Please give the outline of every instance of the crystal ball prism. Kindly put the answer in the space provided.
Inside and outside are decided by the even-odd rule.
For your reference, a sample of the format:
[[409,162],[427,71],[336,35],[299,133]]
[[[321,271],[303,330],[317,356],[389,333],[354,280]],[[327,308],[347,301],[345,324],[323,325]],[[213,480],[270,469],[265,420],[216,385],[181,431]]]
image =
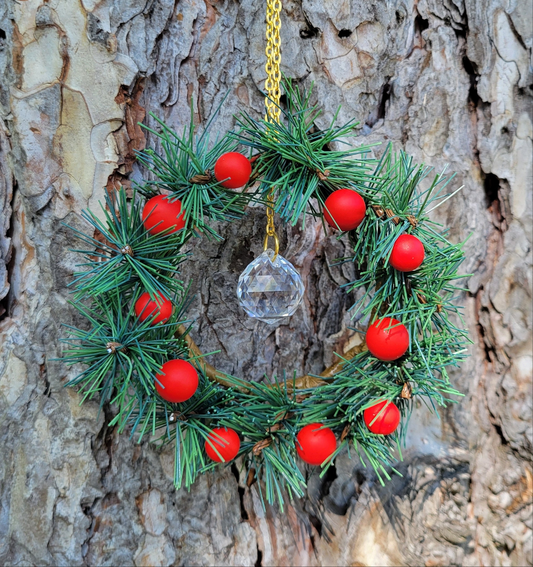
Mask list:
[[288,318],[294,313],[301,301],[304,293],[304,286],[300,276],[291,263],[279,255],[274,259],[275,254],[272,249],[268,249],[248,265],[239,278],[237,289],[237,295],[240,303],[248,315],[270,324],[274,324]]

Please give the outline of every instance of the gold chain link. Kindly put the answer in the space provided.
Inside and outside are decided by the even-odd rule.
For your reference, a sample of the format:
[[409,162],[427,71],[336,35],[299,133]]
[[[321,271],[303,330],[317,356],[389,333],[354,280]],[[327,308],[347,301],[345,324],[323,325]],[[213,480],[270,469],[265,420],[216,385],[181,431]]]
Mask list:
[[[267,0],[266,23],[266,38],[267,42],[266,51],[267,62],[265,67],[267,75],[265,86],[266,93],[265,104],[267,112],[266,120],[272,122],[279,123],[280,117],[280,88],[281,76],[280,67],[281,57],[280,48],[281,42],[280,35],[281,21],[280,17],[282,5],[281,0]],[[279,251],[279,240],[275,230],[274,219],[274,194],[275,190],[273,186],[267,197],[268,204],[266,209],[267,219],[266,233],[264,245],[264,251],[268,248],[269,237],[274,238],[275,246],[275,253],[274,260],[277,256]]]
[[279,123],[280,117],[280,88],[281,76],[280,67],[281,57],[280,48],[281,42],[280,35],[281,21],[280,17],[282,5],[281,0],[267,0],[266,26],[266,38],[267,42],[266,51],[267,62],[265,67],[267,75],[265,86],[266,94],[265,103],[267,111],[267,119],[273,122]]

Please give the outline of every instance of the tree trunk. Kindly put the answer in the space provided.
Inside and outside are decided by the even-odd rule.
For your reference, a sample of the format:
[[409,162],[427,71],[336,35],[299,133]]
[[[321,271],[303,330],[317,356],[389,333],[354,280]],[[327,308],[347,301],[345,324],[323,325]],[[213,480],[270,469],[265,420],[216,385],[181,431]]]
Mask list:
[[[62,324],[81,323],[68,303],[68,284],[79,257],[70,250],[73,238],[63,222],[88,230],[78,216],[83,207],[96,209],[107,188],[129,185],[145,174],[134,164],[134,151],[151,143],[136,124],[149,110],[179,130],[187,120],[192,97],[199,125],[209,118],[229,90],[229,96],[214,124],[214,134],[232,128],[232,114],[244,109],[259,117],[263,111],[265,2],[217,0],[23,0],[0,4],[0,299],[0,565],[54,565],[532,565],[532,527],[531,277],[531,11],[528,1],[474,0],[362,1],[286,0],[282,20],[283,72],[308,86],[315,81],[315,99],[324,112],[319,121],[326,125],[341,103],[340,120],[360,119],[358,142],[381,142],[377,156],[389,141],[439,170],[448,162],[463,190],[434,214],[449,229],[452,242],[466,238],[466,290],[460,297],[473,342],[469,358],[452,376],[465,398],[436,417],[421,406],[414,413],[400,471],[384,488],[356,458],[343,457],[324,479],[311,475],[307,497],[284,510],[262,509],[256,488],[248,489],[236,465],[202,477],[189,492],[172,488],[173,455],[144,443],[138,445],[106,425],[111,410],[99,415],[97,402],[82,404],[75,390],[62,387],[75,372],[60,363]],[[237,306],[235,292],[238,275],[261,249],[265,212],[252,207],[244,221],[221,227],[224,242],[198,240],[184,273],[195,291],[193,337],[204,352],[221,351],[208,359],[218,368],[252,380],[276,372],[319,373],[354,342],[347,310],[351,301],[338,286],[350,280],[350,271],[330,264],[344,253],[344,244],[312,222],[305,229],[282,227],[282,252],[301,272],[306,284],[305,303],[288,323],[275,328],[249,320]]]

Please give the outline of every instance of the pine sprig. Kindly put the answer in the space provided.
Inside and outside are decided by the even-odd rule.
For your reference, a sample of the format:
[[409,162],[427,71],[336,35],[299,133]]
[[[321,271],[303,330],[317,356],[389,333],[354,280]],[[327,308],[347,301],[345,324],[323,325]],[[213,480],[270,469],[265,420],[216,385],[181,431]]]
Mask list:
[[276,380],[247,384],[245,389],[241,381],[229,376],[228,380],[234,382],[240,389],[230,418],[223,421],[223,424],[242,432],[245,438],[241,448],[249,474],[254,480],[258,480],[259,494],[262,501],[277,502],[283,511],[285,495],[290,498],[303,496],[306,482],[295,458],[295,441],[301,420],[297,394],[289,389],[290,382]]
[[67,386],[80,386],[80,391],[84,393],[83,400],[90,399],[99,393],[101,405],[112,400],[125,408],[128,389],[132,386],[148,395],[153,395],[155,387],[154,377],[160,370],[163,363],[171,359],[189,356],[184,337],[175,337],[175,327],[185,321],[184,314],[188,304],[186,295],[173,297],[174,309],[171,317],[166,324],[151,325],[151,317],[141,322],[134,310],[134,305],[143,290],[137,287],[129,292],[124,292],[117,287],[108,293],[92,297],[88,306],[81,302],[71,302],[72,306],[89,321],[91,326],[88,330],[69,326],[70,337],[62,340],[67,346],[63,353],[63,360],[68,365],[83,364],[87,368],[70,381]]
[[307,92],[295,88],[290,81],[284,80],[283,87],[287,100],[287,109],[280,108],[282,118],[279,124],[270,122],[266,119],[258,120],[243,112],[236,118],[241,131],[233,134],[234,140],[258,153],[255,174],[259,181],[259,190],[264,196],[274,188],[276,193],[275,210],[285,220],[295,225],[301,217],[305,227],[305,217],[307,213],[317,216],[321,215],[325,200],[330,193],[339,188],[353,188],[365,195],[365,187],[376,161],[368,156],[372,146],[365,145],[355,148],[349,146],[341,150],[334,150],[329,146],[334,142],[343,142],[343,138],[352,134],[358,123],[353,120],[342,126],[336,126],[338,110],[326,130],[320,130],[315,123],[321,113],[317,106],[310,106],[311,89]]
[[[158,130],[139,124],[153,135],[161,147],[161,151],[151,148],[138,152],[137,156],[139,160],[152,175],[153,179],[146,181],[140,190],[148,197],[163,192],[170,195],[170,200],[180,200],[187,229],[196,229],[216,238],[220,238],[214,229],[210,226],[209,221],[232,221],[242,217],[245,208],[254,197],[253,193],[242,190],[236,191],[225,188],[214,178],[213,169],[217,160],[223,153],[238,151],[239,144],[227,135],[210,144],[209,130],[213,117],[200,135],[196,134],[196,126],[194,122],[194,110],[191,102],[191,112],[190,121],[184,128],[181,137],[153,113],[149,114],[158,124]],[[215,114],[219,112],[220,106]]]
[[131,434],[140,443],[145,435],[151,436],[154,443],[161,445],[170,444],[174,446],[175,465],[174,472],[174,483],[177,488],[184,486],[188,488],[193,484],[199,474],[213,468],[214,464],[206,456],[204,446],[211,430],[222,420],[230,418],[232,401],[235,396],[235,392],[212,383],[200,372],[198,390],[191,399],[181,403],[169,403],[156,394],[148,396],[137,393],[131,396],[128,412],[118,413],[113,422],[119,425],[120,431],[124,430],[127,426],[131,426]]
[[[356,280],[345,285],[349,292],[361,288],[366,292],[351,308],[353,318],[372,323],[379,317],[389,316],[399,319],[409,329],[412,340],[418,336],[431,337],[434,332],[444,333],[442,340],[453,340],[456,336],[465,339],[467,335],[450,316],[462,323],[460,311],[456,304],[457,295],[464,290],[453,283],[464,276],[459,274],[459,268],[464,258],[463,243],[451,244],[424,211],[431,204],[433,209],[443,203],[442,191],[451,180],[443,174],[436,175],[428,189],[422,190],[419,185],[432,169],[413,165],[412,159],[402,152],[395,156],[389,147],[373,174],[373,179],[368,189],[374,192],[374,205],[367,208],[367,216],[358,229],[350,233],[350,241],[353,246],[353,255],[342,260],[353,262],[358,270],[358,276]],[[402,234],[413,234],[424,244],[425,256],[423,264],[416,271],[407,273],[399,272],[388,263],[395,240]]]
[[68,285],[76,290],[76,300],[88,295],[102,295],[118,287],[124,292],[139,284],[154,297],[158,291],[167,297],[183,292],[183,284],[176,276],[177,269],[186,256],[179,251],[190,237],[190,232],[182,231],[175,233],[164,232],[154,236],[146,231],[142,222],[142,212],[143,204],[134,192],[130,200],[127,196],[125,189],[121,188],[112,198],[106,191],[105,203],[101,203],[101,216],[96,215],[93,211],[83,210],[82,215],[96,236],[90,236],[72,227],[69,227],[87,248],[72,250],[85,256],[85,261],[77,266],[83,269],[74,274],[74,280]]

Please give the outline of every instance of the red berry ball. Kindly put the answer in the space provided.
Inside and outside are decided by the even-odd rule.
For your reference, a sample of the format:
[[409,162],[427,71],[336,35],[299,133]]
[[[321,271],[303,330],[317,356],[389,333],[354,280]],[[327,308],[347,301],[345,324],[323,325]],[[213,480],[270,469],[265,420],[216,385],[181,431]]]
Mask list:
[[167,196],[159,195],[148,200],[144,206],[142,213],[142,218],[145,229],[152,234],[157,234],[172,228],[169,233],[177,232],[185,227],[185,220],[182,211],[182,206],[179,200],[170,201]]
[[384,435],[388,435],[394,432],[397,428],[400,422],[400,412],[398,408],[393,402],[389,402],[385,400],[378,403],[364,410],[363,416],[366,426],[372,433]]
[[386,361],[390,361],[398,359],[408,350],[410,342],[409,334],[405,326],[395,319],[388,317],[376,320],[368,329],[366,335],[366,343],[368,348],[372,355],[381,360]]
[[215,428],[210,433],[208,438],[205,443],[205,449],[208,456],[213,460],[217,462],[226,462],[230,461],[236,457],[240,448],[240,440],[238,435],[232,428]]
[[167,401],[174,403],[183,402],[191,398],[198,388],[198,374],[193,365],[184,360],[178,359],[174,359],[163,364],[160,373],[156,374],[156,378],[155,387],[160,396]]
[[333,192],[325,201],[324,213],[324,217],[326,221],[331,227],[340,229],[342,231],[347,231],[352,230],[358,227],[364,219],[366,212],[366,206],[362,197],[355,191],[348,189],[340,189]]
[[403,272],[409,272],[417,269],[423,262],[425,254],[424,247],[421,241],[415,236],[407,234],[401,234],[396,240],[393,246],[389,262],[396,270]]
[[153,317],[155,318],[150,322],[153,325],[166,322],[171,317],[173,308],[171,301],[158,292],[156,295],[156,301],[152,300],[148,292],[144,292],[136,302],[134,308],[136,314],[142,322]]
[[337,445],[336,439],[333,431],[329,428],[322,428],[322,423],[312,423],[302,428],[297,435],[296,449],[298,454],[303,461],[311,465],[320,465],[330,457],[335,452]]
[[243,155],[237,152],[228,152],[219,157],[215,165],[214,170],[215,177],[222,186],[230,189],[234,189],[242,187],[248,182],[251,174],[252,168],[250,161]]

